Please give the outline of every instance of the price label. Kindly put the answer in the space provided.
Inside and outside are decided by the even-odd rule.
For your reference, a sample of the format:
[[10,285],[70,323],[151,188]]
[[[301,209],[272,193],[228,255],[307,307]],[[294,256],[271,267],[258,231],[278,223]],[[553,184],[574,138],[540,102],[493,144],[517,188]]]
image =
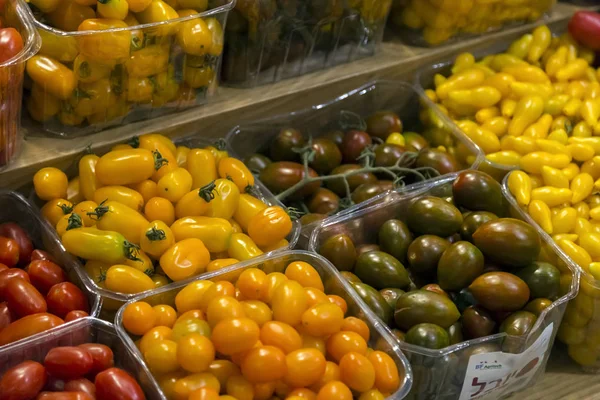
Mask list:
[[549,324],[534,343],[521,354],[512,354],[500,352],[487,353],[474,355],[470,357],[464,382],[459,400],[496,400],[526,387],[541,366],[549,347],[553,329],[553,324]]

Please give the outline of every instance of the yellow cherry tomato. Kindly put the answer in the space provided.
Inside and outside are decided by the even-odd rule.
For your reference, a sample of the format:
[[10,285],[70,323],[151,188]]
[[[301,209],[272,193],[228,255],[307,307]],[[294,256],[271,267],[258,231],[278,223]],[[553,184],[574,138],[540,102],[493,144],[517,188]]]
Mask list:
[[231,181],[227,179],[217,179],[215,182],[215,189],[213,192],[215,196],[211,201],[205,215],[211,217],[217,217],[229,220],[233,215],[238,205],[240,193],[238,187]]
[[160,259],[160,263],[161,267],[165,273],[171,280],[176,281],[182,280],[199,274],[205,271],[206,267],[210,261],[210,255],[203,242],[199,239],[193,238],[189,238],[177,242],[164,252]]
[[[156,75],[167,70],[169,58],[169,46],[162,44],[156,45],[149,45],[132,53],[131,57],[127,61],[125,65],[129,76],[139,78],[144,78]],[[148,148],[146,147],[140,146],[143,148]]]
[[108,19],[98,18],[96,19],[88,19],[82,22],[78,27],[78,31],[102,31],[111,30],[110,32],[104,32],[101,34],[94,34],[78,36],[78,41],[80,53],[89,59],[101,64],[114,65],[114,63],[126,60],[130,56],[131,34],[128,30],[113,30],[115,28],[127,28],[128,26],[124,21],[116,19]]
[[186,168],[187,166],[187,155],[189,154],[190,148],[185,146],[177,146],[175,155],[177,162],[180,167]]
[[248,234],[258,246],[266,246],[278,242],[286,237],[292,231],[292,223],[291,219],[285,210],[279,206],[271,206],[257,213],[250,221],[248,227]]
[[69,214],[73,211],[73,204],[69,201],[60,198],[48,201],[41,209],[42,216],[48,220],[52,226],[55,226],[62,217]]
[[285,276],[289,279],[296,281],[304,287],[310,287],[315,288],[321,291],[324,291],[324,286],[320,276],[316,269],[308,263],[301,261],[297,261],[289,264],[285,271]]
[[[201,18],[194,18],[181,22],[176,35],[177,42],[185,53],[196,56],[202,56],[210,52],[212,44],[212,34],[205,20]],[[193,15],[198,13],[194,10],[180,10],[178,13],[179,17],[184,17]]]
[[220,218],[215,218],[199,216],[200,217],[185,217],[176,221],[171,225],[171,229],[174,235],[176,241],[192,238],[200,239],[205,245],[209,252],[214,253],[226,251],[229,247],[229,243],[232,235],[232,229],[231,224],[227,220]]
[[170,226],[174,220],[174,207],[170,201],[161,197],[154,197],[147,202],[144,209],[144,214],[148,220],[152,221],[155,220],[159,220]]
[[[174,9],[162,0],[154,0],[142,11],[137,13],[136,15],[139,21],[143,24],[166,21],[179,18],[179,16]],[[162,25],[154,29],[152,33],[157,36],[164,36],[172,34],[177,30],[178,24],[173,23]]]
[[113,201],[118,202],[136,211],[142,211],[144,204],[144,200],[141,194],[133,189],[123,186],[104,186],[97,189],[94,195],[93,201],[99,204],[105,201]]
[[298,325],[302,320],[302,316],[307,307],[307,296],[301,285],[297,282],[287,280],[289,281],[282,282],[274,291],[271,303],[273,314],[273,319],[279,321],[284,322],[293,326]]
[[[221,269],[229,267],[240,262],[239,260],[232,258],[226,258],[222,259],[217,259],[212,261],[207,265],[206,272],[210,272],[217,271]],[[241,271],[237,272],[230,272],[219,275],[220,279],[226,280],[231,282],[235,282],[240,275]]]
[[142,250],[154,258],[159,259],[175,242],[173,234],[170,228],[162,221],[158,220],[154,220],[146,227],[141,236],[140,242],[140,246]]
[[203,149],[191,149],[188,154],[187,159],[187,168],[193,179],[192,189],[196,189],[204,187],[214,181],[218,178],[217,174],[215,158],[213,154],[209,150]]
[[121,233],[129,241],[137,245],[140,243],[140,237],[144,228],[148,225],[147,219],[140,213],[118,202],[113,201],[109,201],[104,203],[99,204],[95,210],[92,217],[96,222],[96,226],[100,229],[108,231],[115,231]]
[[67,189],[67,200],[73,203],[78,203],[84,200],[83,195],[80,190],[80,184],[79,177],[77,176],[70,180],[69,181]]
[[102,186],[96,175],[96,164],[100,158],[94,154],[83,155],[78,164],[80,183],[80,188],[83,195],[86,200],[93,200],[93,197],[96,190]]
[[67,197],[68,179],[65,173],[56,168],[50,167],[45,167],[36,172],[33,179],[34,189],[38,197],[43,200],[63,199]]
[[245,234],[241,233],[235,233],[231,235],[230,244],[228,249],[228,253],[230,257],[234,258],[241,261],[247,260],[258,256],[264,253],[258,247],[250,237]]
[[107,153],[98,160],[95,167],[97,177],[101,184],[106,185],[124,185],[135,184],[148,179],[155,173],[155,157],[151,151],[144,149],[131,149],[129,150],[120,150]]
[[96,9],[98,16],[104,18],[109,19],[124,20],[128,14],[129,8],[127,0],[99,0]]
[[199,189],[192,190],[184,195],[177,203],[175,207],[175,214],[177,218],[183,218],[187,216],[202,216],[207,212],[209,203],[215,196],[214,191],[216,187],[213,181],[207,185]]
[[247,231],[250,222],[253,217],[268,207],[263,201],[247,193],[242,193],[239,197],[238,206],[233,216],[234,220],[241,226],[244,231]]
[[221,24],[218,19],[212,17],[206,19],[206,23],[212,35],[212,39],[210,48],[209,53],[214,56],[219,56],[222,54],[224,45],[224,33],[223,28]]
[[132,267],[142,272],[151,277],[154,275],[155,269],[152,261],[148,255],[142,250],[138,250],[135,261],[130,259],[126,260],[124,264],[128,266]]
[[107,270],[105,285],[107,289],[117,292],[124,293],[140,293],[145,291],[154,289],[155,285],[148,275],[132,267],[125,265],[114,265]]
[[71,96],[77,85],[74,73],[67,67],[63,64],[49,57],[37,55],[30,58],[26,64],[26,69],[29,76],[34,82],[43,87],[46,92],[61,100],[68,100]]
[[176,295],[175,300],[176,308],[180,314],[193,310],[200,310],[200,303],[204,294],[214,283],[214,282],[206,280],[198,280],[187,285]]
[[242,161],[232,157],[228,157],[219,161],[218,168],[219,177],[225,179],[231,179],[236,185],[241,193],[245,192],[245,191],[248,186],[252,187],[254,184],[254,177],[250,171]]
[[514,171],[510,173],[508,180],[508,186],[511,192],[515,197],[517,201],[520,205],[528,205],[531,199],[531,194],[532,186],[530,177],[525,172],[521,171]]
[[56,225],[56,231],[59,237],[63,236],[65,232],[83,227],[83,223],[80,216],[75,213],[70,213],[60,218]]
[[152,198],[157,196],[157,183],[149,179],[140,182],[136,184],[130,185],[131,188],[141,194],[145,204]]
[[158,182],[158,195],[174,203],[178,202],[182,197],[190,191],[192,184],[192,177],[188,171],[184,168],[178,168],[166,173]]
[[340,331],[344,318],[344,313],[337,305],[330,303],[320,303],[322,304],[317,304],[305,311],[302,315],[301,321],[304,332],[312,336],[319,337],[325,337]]

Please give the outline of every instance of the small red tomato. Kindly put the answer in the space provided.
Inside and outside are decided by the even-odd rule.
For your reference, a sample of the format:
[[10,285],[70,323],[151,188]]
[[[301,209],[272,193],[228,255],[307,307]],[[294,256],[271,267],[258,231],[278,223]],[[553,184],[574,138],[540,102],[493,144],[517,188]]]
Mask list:
[[83,318],[88,316],[90,315],[86,312],[81,310],[73,310],[68,313],[64,318],[65,322],[69,322],[74,320]]
[[65,381],[51,376],[49,376],[45,386],[44,387],[43,391],[59,392],[64,390]]
[[5,328],[16,319],[13,315],[8,307],[8,305],[6,302],[2,302],[1,304],[0,302],[0,331]]
[[56,262],[53,256],[49,253],[43,250],[35,249],[31,254],[31,261],[42,260],[47,260],[52,262]]
[[11,311],[15,313],[18,317],[22,317],[33,314],[44,313],[47,311],[47,304],[40,292],[30,283],[23,279],[15,278],[10,280],[4,289],[3,296],[6,300]]
[[65,383],[64,387],[64,391],[71,392],[83,392],[89,394],[93,398],[95,398],[95,393],[96,391],[94,383],[89,380],[85,378],[81,378],[79,379],[71,380]]
[[43,392],[39,394],[36,398],[36,400],[94,400],[94,398],[85,392],[78,391],[76,392],[73,391],[69,392]]
[[88,312],[89,308],[87,298],[79,288],[70,282],[62,282],[51,287],[46,297],[49,312],[50,312],[64,319],[70,311],[79,310]]
[[114,359],[113,352],[111,348],[105,345],[97,343],[87,343],[77,346],[84,349],[92,356],[93,360],[93,366],[89,374],[95,374],[109,368],[113,367],[114,363]]
[[141,388],[134,378],[126,372],[118,368],[111,368],[97,374],[95,380],[97,400],[145,400],[145,396]]
[[[33,251],[33,245],[31,240],[28,234],[17,224],[13,222],[6,223],[0,224],[0,236],[6,237],[12,239],[16,241],[19,249],[19,260],[18,260],[21,265],[27,265],[31,259],[31,255]],[[0,58],[2,53],[1,46],[1,37],[0,40]]]
[[27,268],[31,283],[43,294],[47,294],[51,287],[59,283],[67,281],[67,274],[61,267],[53,262],[45,260],[36,260],[31,262]]
[[9,268],[4,264],[0,263],[0,272],[7,269]]
[[47,354],[44,360],[44,364],[49,374],[55,377],[67,380],[77,379],[89,373],[93,366],[94,360],[92,356],[86,349],[80,347],[66,346],[51,349]]
[[54,315],[46,313],[40,313],[38,314],[29,315],[13,322],[6,328],[0,331],[0,346],[11,343],[58,326],[64,323],[64,321],[58,317]]
[[20,34],[16,29],[12,28],[4,28],[0,30],[0,62],[4,62],[9,60],[19,53],[23,48],[23,42],[22,38]]
[[30,281],[29,276],[25,271],[19,268],[10,268],[6,270],[0,271],[0,299],[4,298],[3,297],[3,293],[9,281],[15,278],[19,278],[25,280],[29,282]]
[[0,379],[0,400],[32,400],[42,389],[46,382],[46,371],[43,365],[37,362],[31,361],[25,361],[6,371]]
[[14,240],[6,237],[0,236],[0,262],[11,268],[16,266],[19,260],[19,250],[18,243]]

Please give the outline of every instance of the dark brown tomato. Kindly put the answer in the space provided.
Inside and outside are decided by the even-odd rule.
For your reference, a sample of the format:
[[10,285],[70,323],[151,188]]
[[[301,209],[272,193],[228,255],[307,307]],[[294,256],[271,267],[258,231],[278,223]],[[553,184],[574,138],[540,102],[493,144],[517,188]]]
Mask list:
[[0,400],[27,400],[34,399],[37,394],[42,390],[47,380],[46,371],[43,365],[34,361],[25,361],[9,369],[5,372],[0,379]]
[[427,284],[420,289],[423,290],[429,291],[443,295],[448,298],[450,298],[446,291],[445,291],[437,284]]
[[[369,183],[373,183],[377,182],[377,178],[372,173],[366,172],[360,172],[350,175],[346,178],[350,188],[351,193],[362,184]],[[341,197],[346,197],[346,189],[343,178],[339,178],[326,181],[326,186]],[[343,174],[363,168],[357,164],[344,164],[334,169],[330,174],[333,175]]]
[[19,317],[23,317],[31,314],[44,313],[47,311],[47,304],[40,292],[30,283],[24,279],[16,278],[10,280],[5,288],[3,293],[9,308],[9,309]]
[[86,393],[95,399],[95,393],[96,391],[94,383],[89,380],[85,378],[81,378],[79,379],[71,380],[65,383],[64,390],[70,392],[82,392]]
[[19,278],[29,282],[30,280],[29,275],[24,270],[17,268],[10,268],[0,272],[0,299],[2,299],[4,295],[3,294],[7,285],[11,279]]
[[378,184],[382,189],[384,191],[390,191],[394,189],[394,182],[390,180],[379,180]]
[[339,196],[330,190],[325,188],[319,188],[315,193],[310,199],[307,205],[311,213],[324,214],[326,215],[334,212],[338,210],[340,200]]
[[17,224],[13,222],[6,223],[0,224],[0,236],[7,237],[12,239],[16,241],[19,249],[19,264],[24,265],[29,264],[33,250],[33,245],[31,240],[26,232]]
[[20,252],[17,241],[7,237],[0,236],[0,263],[4,264],[10,268],[15,267],[19,261]]
[[402,121],[400,119],[397,114],[391,111],[379,111],[367,117],[367,132],[372,135],[384,140],[392,133],[402,133],[403,127]]
[[378,146],[375,150],[375,158],[374,165],[378,167],[386,166],[387,167],[395,165],[400,158],[406,151],[405,147],[389,143],[385,143]]
[[314,151],[314,158],[310,163],[311,167],[320,174],[327,174],[342,163],[342,153],[336,144],[328,138],[317,138],[312,141],[312,148]]
[[244,163],[248,168],[251,171],[259,173],[268,165],[273,162],[269,158],[261,154],[255,154],[250,155],[244,159]]
[[80,348],[84,349],[91,355],[93,360],[93,364],[92,368],[89,373],[93,375],[106,369],[113,367],[114,363],[114,357],[113,352],[110,347],[102,344],[96,343],[86,343],[78,346]]
[[55,377],[62,379],[69,380],[81,378],[90,372],[94,365],[94,360],[91,354],[85,348],[69,346],[55,347],[49,351],[44,360],[44,364],[49,374]]
[[[275,193],[279,193],[293,186],[299,182],[304,178],[304,166],[298,163],[285,161],[270,163],[260,174],[260,180],[266,185],[268,189]],[[320,186],[320,182],[314,182],[304,186],[289,197],[290,200],[297,199],[301,199],[314,193]],[[317,173],[313,170],[309,168],[309,175],[312,177],[318,177]]]
[[82,291],[75,285],[69,282],[63,282],[52,286],[47,295],[46,300],[48,304],[48,311],[64,319],[69,312],[79,310],[89,312],[88,300]]
[[56,262],[53,256],[49,253],[43,250],[42,250],[37,249],[32,252],[31,257],[31,261],[42,260],[47,260],[56,263]]
[[314,222],[320,221],[326,218],[327,217],[325,214],[310,213],[303,215],[300,219],[300,223],[304,226],[305,226]]
[[337,131],[333,131],[329,132],[322,136],[322,138],[329,139],[339,147],[341,147],[342,143],[343,143],[344,133],[339,130],[335,130]]
[[378,195],[386,191],[382,185],[378,182],[371,183],[366,183],[359,186],[352,192],[352,198],[353,202],[357,204],[361,203]]
[[110,368],[96,375],[95,382],[97,399],[135,400],[145,400],[145,395],[141,388],[134,378],[126,372],[118,368]]
[[460,165],[454,156],[446,152],[436,149],[425,149],[419,153],[415,165],[420,168],[425,167],[429,167],[434,169],[442,175],[454,172],[461,170]]
[[417,133],[413,132],[404,132],[403,135],[405,139],[405,145],[408,151],[413,151],[415,152],[420,151],[429,147],[429,144],[425,138],[421,135]]
[[357,256],[355,246],[351,238],[345,234],[338,234],[329,238],[323,243],[319,249],[319,253],[329,260],[339,271],[351,271],[354,267]]
[[45,260],[33,260],[27,268],[31,283],[43,294],[47,294],[51,287],[68,279],[64,270],[58,265],[53,262]]
[[358,158],[364,149],[372,144],[372,140],[369,134],[365,132],[353,130],[346,133],[341,146],[341,150],[343,157],[344,163],[354,163]]
[[493,333],[496,327],[496,323],[488,311],[478,306],[471,306],[463,311],[461,319],[464,334],[468,339],[472,339],[487,336]]
[[366,244],[356,247],[356,252],[357,256],[359,256],[364,253],[366,253],[372,251],[380,251],[380,249],[379,245],[375,244]]
[[296,161],[300,160],[299,154],[293,151],[294,148],[299,148],[304,146],[305,140],[300,132],[291,128],[287,128],[281,130],[277,136],[272,141],[270,147],[270,158],[274,161]]
[[494,220],[499,218],[496,215],[490,212],[482,211],[475,211],[464,215],[463,223],[460,229],[460,235],[462,239],[467,241],[472,242],[473,238],[472,237],[473,233],[482,225],[489,221]]

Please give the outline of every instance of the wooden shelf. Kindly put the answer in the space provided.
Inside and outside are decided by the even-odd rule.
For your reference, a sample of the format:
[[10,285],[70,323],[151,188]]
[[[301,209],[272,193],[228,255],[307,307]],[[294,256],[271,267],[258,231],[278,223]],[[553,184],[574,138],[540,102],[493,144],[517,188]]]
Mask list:
[[[311,74],[252,89],[220,88],[218,99],[207,105],[147,121],[135,123],[79,138],[67,139],[33,136],[27,138],[20,156],[11,166],[0,172],[0,187],[17,188],[29,182],[36,170],[44,166],[66,167],[90,144],[95,151],[101,151],[132,136],[150,132],[163,132],[175,137],[199,134],[205,137],[222,137],[232,128],[245,121],[255,120],[309,106],[340,94],[374,79],[412,79],[411,73],[420,66],[429,65],[434,61],[465,50],[473,51],[480,47],[484,47],[500,39],[521,34],[530,30],[535,23],[514,28],[501,32],[435,49],[409,47],[394,41],[383,43],[378,54],[372,57]],[[543,23],[558,21],[571,15],[577,7],[560,3]]]

